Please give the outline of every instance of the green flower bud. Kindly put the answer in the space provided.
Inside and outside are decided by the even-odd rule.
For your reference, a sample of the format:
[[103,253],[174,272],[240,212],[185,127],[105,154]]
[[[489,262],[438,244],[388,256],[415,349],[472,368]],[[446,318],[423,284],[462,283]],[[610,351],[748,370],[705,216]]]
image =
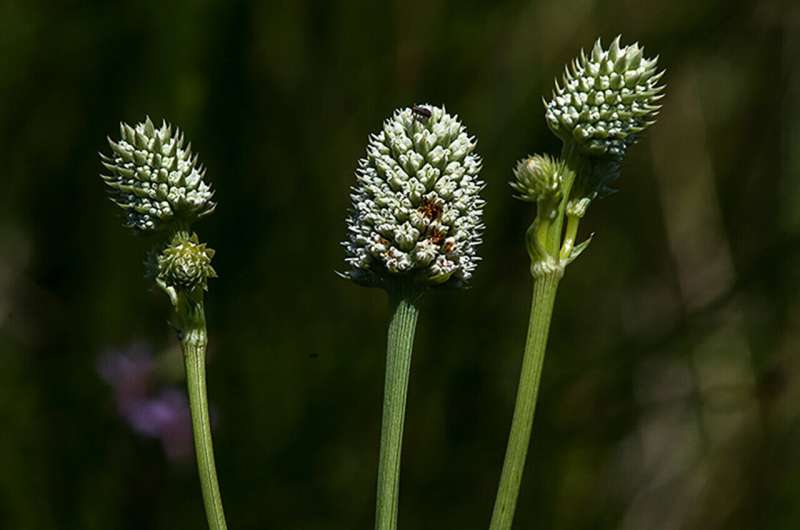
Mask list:
[[526,202],[557,201],[562,198],[562,187],[567,169],[563,161],[559,159],[554,159],[548,155],[535,155],[519,161],[513,170],[515,178],[510,184],[516,193],[515,198]]
[[200,243],[196,234],[189,234],[185,232],[177,232],[170,242],[157,257],[157,280],[167,287],[171,287],[177,290],[192,291],[198,289],[207,290],[207,279],[218,277],[211,264],[215,251],[207,247],[205,243]]
[[346,262],[351,269],[344,275],[363,285],[384,287],[398,279],[405,278],[420,286],[461,285],[469,280],[479,260],[475,253],[481,241],[483,200],[478,196],[484,185],[478,177],[481,166],[480,157],[475,153],[476,141],[456,117],[449,114],[443,109],[429,104],[398,110],[384,122],[382,130],[370,136],[366,157],[360,160],[351,197],[352,207],[347,221]]
[[216,205],[212,200],[214,192],[204,180],[205,170],[198,162],[198,156],[192,154],[191,145],[184,145],[184,136],[179,130],[175,130],[164,121],[158,130],[149,118],[133,127],[124,123],[120,125],[121,141],[108,140],[112,155],[100,155],[102,164],[109,174],[101,176],[109,188],[111,199],[126,211],[126,225],[140,232],[154,232],[174,223],[187,225],[212,212]]
[[664,86],[657,83],[665,71],[657,71],[657,58],[649,59],[643,58],[643,50],[637,43],[621,48],[619,35],[605,51],[599,38],[588,57],[584,52],[567,67],[561,85],[557,82],[551,101],[545,101],[546,120],[551,130],[566,143],[575,143],[584,154],[595,156],[608,155],[618,157],[624,156],[627,147],[635,143],[640,133],[653,124],[660,108],[658,102],[663,96]]

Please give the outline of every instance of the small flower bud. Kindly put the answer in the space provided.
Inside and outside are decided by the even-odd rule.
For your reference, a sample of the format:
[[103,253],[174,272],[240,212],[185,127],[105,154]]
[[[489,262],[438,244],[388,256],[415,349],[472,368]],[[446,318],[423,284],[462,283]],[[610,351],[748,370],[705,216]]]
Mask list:
[[133,127],[124,123],[120,125],[121,139],[117,142],[107,139],[111,150],[110,156],[100,155],[102,164],[109,174],[101,175],[109,189],[111,199],[126,211],[126,225],[140,232],[154,232],[174,223],[188,224],[211,213],[216,205],[212,200],[214,192],[204,180],[205,170],[198,162],[198,156],[192,154],[190,145],[184,145],[184,136],[179,130],[175,130],[164,121],[158,130],[149,118]]
[[365,158],[359,161],[352,193],[352,207],[347,221],[346,262],[351,269],[343,275],[365,286],[385,286],[398,278],[407,278],[419,286],[460,285],[469,280],[479,260],[475,253],[481,241],[483,200],[478,196],[484,185],[478,177],[481,166],[480,157],[475,153],[476,141],[456,117],[449,114],[442,108],[430,105],[420,105],[398,110],[384,122],[382,130],[370,136]]
[[515,180],[509,184],[516,193],[515,198],[528,202],[536,202],[548,200],[556,201],[561,198],[565,172],[567,171],[565,164],[560,160],[554,159],[548,155],[534,155],[518,162],[514,169]]
[[177,290],[192,291],[198,289],[207,290],[207,279],[218,277],[211,264],[214,253],[213,249],[207,248],[206,243],[200,243],[196,234],[189,234],[185,232],[177,232],[171,241],[161,252],[157,258],[157,279],[168,287],[172,287]]
[[643,58],[643,50],[637,43],[621,48],[619,35],[605,51],[598,39],[588,57],[584,52],[567,67],[561,85],[557,82],[551,101],[545,101],[546,120],[552,132],[566,143],[574,142],[584,154],[595,156],[608,155],[622,158],[628,147],[636,142],[640,133],[653,124],[660,108],[658,102],[663,96],[664,86],[657,83],[665,71],[657,71],[657,58],[649,59]]

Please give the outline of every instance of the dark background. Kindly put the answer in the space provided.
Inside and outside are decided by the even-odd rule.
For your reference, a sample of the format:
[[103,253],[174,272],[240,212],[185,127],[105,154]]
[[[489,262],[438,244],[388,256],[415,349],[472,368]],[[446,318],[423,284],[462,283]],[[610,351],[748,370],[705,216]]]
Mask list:
[[97,375],[98,358],[144,340],[160,359],[176,357],[167,299],[142,279],[142,259],[151,242],[128,234],[100,184],[98,154],[123,121],[166,118],[185,129],[217,189],[218,211],[195,228],[217,251],[217,271],[207,299],[210,340],[209,391],[217,419],[215,439],[222,492],[231,529],[369,529],[372,523],[387,315],[385,295],[338,279],[349,187],[369,134],[397,107],[424,102],[444,104],[478,137],[487,198],[484,257],[470,290],[430,293],[423,302],[410,387],[401,487],[401,529],[486,529],[507,439],[528,314],[531,282],[522,237],[532,215],[530,205],[512,200],[508,184],[514,161],[532,152],[558,152],[559,144],[546,128],[541,101],[567,61],[600,36],[639,42],[667,68],[667,95],[660,120],[629,154],[617,194],[594,204],[580,230],[596,235],[588,251],[568,269],[559,293],[516,529],[788,530],[800,526],[800,114],[800,4],[786,0],[641,2],[637,0],[249,2],[223,0],[106,2],[0,0],[0,528],[18,530],[198,529],[206,525],[193,462],[168,459],[157,439],[139,436],[116,412],[113,389]]

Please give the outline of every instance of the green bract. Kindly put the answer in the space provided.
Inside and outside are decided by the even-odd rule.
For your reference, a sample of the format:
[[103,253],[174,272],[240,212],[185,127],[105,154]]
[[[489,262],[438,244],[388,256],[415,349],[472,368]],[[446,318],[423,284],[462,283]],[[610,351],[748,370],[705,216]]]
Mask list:
[[481,241],[483,200],[478,196],[484,184],[478,177],[482,162],[475,152],[476,140],[470,136],[458,118],[447,113],[444,108],[422,105],[396,111],[384,124],[380,132],[370,136],[366,157],[360,160],[352,193],[352,207],[347,221],[348,239],[342,243],[346,250],[346,261],[350,268],[346,276],[364,285],[386,286],[399,279],[406,279],[419,286],[460,285],[469,280],[478,260],[476,250]]
[[536,202],[544,200],[560,200],[562,193],[562,186],[565,174],[567,170],[563,161],[553,158],[548,155],[535,155],[519,161],[513,171],[516,179],[509,184],[517,193],[514,198],[529,202]]
[[168,245],[162,250],[157,259],[157,279],[165,285],[180,290],[192,291],[198,288],[206,289],[208,279],[218,277],[211,264],[214,253],[213,249],[207,248],[206,243],[200,243],[196,234],[189,234],[185,232],[177,232]]
[[157,130],[149,118],[133,127],[123,123],[119,126],[121,138],[118,142],[108,139],[111,156],[101,155],[102,164],[110,174],[101,176],[109,187],[112,200],[126,211],[126,225],[139,232],[155,232],[171,224],[186,225],[212,212],[216,205],[212,200],[214,192],[204,180],[205,169],[198,164],[197,156],[192,154],[190,145],[185,146],[183,134],[165,123]]
[[597,40],[589,57],[583,52],[566,69],[561,86],[557,81],[551,100],[545,102],[547,123],[551,130],[566,143],[574,142],[582,152],[595,156],[609,155],[617,157],[624,156],[626,148],[636,142],[638,134],[653,123],[660,107],[657,103],[662,97],[663,85],[657,85],[664,71],[657,72],[657,58],[649,59],[643,58],[643,49],[637,43],[620,48],[620,37],[616,37],[607,51],[602,48],[601,41]]

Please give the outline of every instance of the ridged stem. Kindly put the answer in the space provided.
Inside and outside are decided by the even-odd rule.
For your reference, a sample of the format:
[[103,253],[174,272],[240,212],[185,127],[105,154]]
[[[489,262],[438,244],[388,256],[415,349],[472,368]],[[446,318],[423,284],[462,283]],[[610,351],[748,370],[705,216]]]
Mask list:
[[407,291],[390,292],[392,315],[388,330],[386,366],[377,489],[375,530],[396,530],[398,514],[399,482],[402,442],[408,386],[413,344],[418,313],[416,293]]
[[491,522],[489,530],[509,530],[512,524],[529,445],[537,398],[550,324],[557,289],[561,276],[561,271],[555,271],[534,279],[531,310],[524,355],[510,434]]
[[207,334],[203,303],[186,299],[180,294],[177,308],[181,333],[181,343],[184,357],[197,465],[206,514],[210,530],[227,530],[216,471],[206,388],[206,358]]

